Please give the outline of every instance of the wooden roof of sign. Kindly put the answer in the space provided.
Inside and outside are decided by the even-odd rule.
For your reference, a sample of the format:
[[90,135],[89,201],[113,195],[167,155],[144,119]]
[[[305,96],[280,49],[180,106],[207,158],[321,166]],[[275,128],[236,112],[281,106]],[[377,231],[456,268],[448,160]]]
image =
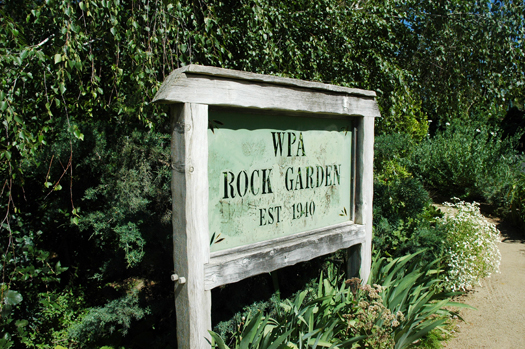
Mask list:
[[154,102],[161,103],[193,103],[206,104],[211,106],[238,107],[277,110],[291,112],[300,112],[355,116],[376,117],[381,116],[375,99],[376,93],[371,91],[281,77],[258,74],[214,67],[195,65],[189,65],[173,71],[164,82],[154,98]]

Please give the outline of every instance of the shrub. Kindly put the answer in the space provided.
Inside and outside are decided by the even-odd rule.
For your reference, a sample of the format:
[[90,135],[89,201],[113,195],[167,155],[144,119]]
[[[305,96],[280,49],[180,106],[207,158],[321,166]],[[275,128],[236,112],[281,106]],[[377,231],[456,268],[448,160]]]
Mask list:
[[423,248],[430,247],[424,257],[429,262],[439,257],[439,248],[435,248],[442,234],[434,234],[434,217],[437,213],[432,209],[430,197],[419,179],[413,177],[406,167],[407,159],[414,150],[415,142],[408,134],[395,133],[377,136],[375,140],[374,179],[374,235],[373,240],[374,248],[391,260],[409,253],[413,253]]
[[431,206],[423,213],[419,215],[414,219],[410,218],[405,221],[400,221],[394,225],[389,224],[384,218],[375,228],[373,239],[374,249],[378,250],[388,261],[411,253],[422,252],[421,259],[427,263],[429,263],[443,256],[444,246],[443,242],[446,238],[446,229],[435,221],[442,214]]
[[436,222],[436,218],[442,214],[433,207],[428,193],[418,179],[412,178],[402,178],[389,181],[376,181],[374,187],[374,234],[373,238],[374,248],[390,259],[417,252],[422,249],[426,249],[421,257],[427,262],[431,262],[441,256],[442,249],[445,232]]
[[393,133],[376,136],[374,140],[374,167],[375,179],[381,182],[386,182],[393,179],[398,179],[411,177],[411,175],[406,168],[406,165],[404,160],[411,152],[414,142],[408,134],[400,133]]
[[523,228],[525,225],[525,175],[523,172],[519,172],[517,175],[515,180],[508,192],[507,196],[508,206],[506,212],[507,217],[510,218],[513,223]]
[[469,203],[461,201],[454,204],[446,203],[444,204],[457,210],[457,214],[443,217],[440,222],[445,226],[447,233],[447,238],[445,242],[445,253],[446,263],[448,267],[445,277],[445,286],[453,291],[462,290],[469,290],[474,285],[479,283],[481,279],[499,271],[501,256],[497,245],[499,242],[499,232],[495,225],[486,221],[486,219],[481,215],[478,203]]
[[418,179],[412,178],[401,178],[387,182],[375,181],[374,186],[374,219],[376,223],[382,218],[386,218],[390,224],[395,223],[400,220],[405,220],[409,218],[414,218],[423,212],[425,208],[429,206],[431,202],[428,192],[424,188],[422,184]]
[[115,332],[121,332],[125,335],[130,328],[132,320],[139,320],[143,318],[150,312],[149,309],[144,309],[139,306],[139,301],[137,293],[133,292],[119,299],[114,300],[106,304],[104,307],[92,308],[87,312],[77,324],[71,327],[69,335],[71,339],[85,347],[88,343],[93,342],[103,337],[108,337]]
[[497,128],[473,122],[466,122],[462,120],[457,120],[438,133],[434,137],[425,139],[413,152],[410,157],[408,167],[412,172],[426,184],[441,194],[449,197],[454,196],[462,198],[483,199],[493,203],[499,203],[503,201],[505,195],[513,180],[517,159],[514,145],[516,137],[503,139],[502,132]]

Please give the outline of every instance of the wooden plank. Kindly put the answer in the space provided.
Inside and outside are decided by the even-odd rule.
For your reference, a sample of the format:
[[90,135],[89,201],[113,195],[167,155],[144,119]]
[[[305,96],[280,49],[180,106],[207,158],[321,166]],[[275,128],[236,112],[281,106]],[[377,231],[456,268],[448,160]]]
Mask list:
[[366,282],[369,276],[371,264],[372,235],[373,215],[373,156],[374,134],[374,118],[368,117],[362,117],[357,123],[357,133],[356,180],[355,223],[366,226],[366,238],[362,245],[360,250],[361,256],[361,268],[360,277]]
[[346,248],[359,243],[365,243],[365,226],[348,223],[343,223],[337,225],[311,231],[284,238],[217,252],[212,255],[209,264],[205,266],[205,279],[206,289],[211,289],[218,286],[239,281],[249,277],[299,263]]
[[[375,97],[376,93],[372,91],[354,88],[350,88],[341,86],[295,79],[263,74],[258,74],[249,72],[233,70],[215,67],[196,65],[189,65],[175,70],[169,75],[158,94],[159,97],[165,93],[164,88],[168,88],[176,84],[178,79],[184,78],[184,75],[205,75],[226,78],[230,80],[245,80],[249,82],[260,82],[291,87],[298,87],[308,89],[341,93],[349,95],[365,97]],[[156,95],[155,100],[158,100]]]
[[266,82],[228,79],[220,76],[188,73],[179,73],[168,78],[155,97],[154,102],[167,103],[200,103],[212,106],[238,107],[284,111],[341,115],[366,116],[376,117],[380,115],[374,96],[359,96],[326,90],[313,89],[297,86],[290,86]]
[[185,104],[171,106],[172,122],[172,142],[171,146],[172,168],[173,226],[174,271],[180,279],[185,278],[185,283],[175,282],[175,303],[177,318],[177,332],[178,348],[183,349],[204,348],[208,346],[206,338],[211,327],[211,295],[209,291],[205,291],[204,282],[204,264],[209,261],[208,223],[207,216],[208,191],[206,183],[208,182],[207,165],[208,154],[207,137],[207,105]]

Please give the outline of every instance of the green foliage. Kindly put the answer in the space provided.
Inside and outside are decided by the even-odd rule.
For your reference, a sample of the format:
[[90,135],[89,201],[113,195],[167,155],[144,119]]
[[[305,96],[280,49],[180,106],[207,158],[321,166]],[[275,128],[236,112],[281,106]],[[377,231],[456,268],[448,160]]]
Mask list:
[[395,224],[390,224],[384,219],[379,222],[374,228],[374,234],[373,241],[375,250],[376,249],[389,260],[409,253],[413,253],[424,250],[424,254],[420,257],[427,262],[431,262],[436,259],[442,257],[445,249],[443,242],[446,237],[447,230],[442,226],[436,223],[436,218],[440,216],[440,212],[432,213],[430,218],[425,216],[430,214],[427,212],[415,218],[411,218],[406,221],[400,221]]
[[[134,286],[126,280],[139,279],[144,284],[143,291],[152,292],[152,287],[161,286],[166,291],[156,290],[156,296],[148,298],[153,309],[142,317],[166,317],[166,307],[156,305],[158,298],[170,303],[170,289],[163,286],[164,278],[169,285],[169,275],[150,266],[170,262],[170,229],[169,150],[169,140],[167,134],[148,130],[137,124],[123,125],[125,132],[116,127],[108,128],[95,123],[84,131],[84,142],[63,143],[62,138],[67,136],[65,126],[56,136],[57,141],[37,158],[47,165],[34,168],[33,178],[48,178],[54,183],[65,171],[51,165],[58,163],[66,164],[72,150],[80,158],[74,165],[74,176],[83,176],[84,181],[69,184],[70,190],[57,190],[42,187],[33,181],[27,181],[25,199],[18,207],[32,210],[32,214],[9,215],[10,235],[2,235],[6,246],[11,246],[2,257],[17,262],[1,264],[6,266],[5,276],[10,276],[11,289],[18,291],[25,298],[7,318],[2,317],[2,329],[11,335],[11,341],[16,345],[52,347],[57,344],[72,346],[69,328],[92,307],[97,309],[121,297]],[[93,329],[107,334],[114,325],[109,322],[102,322]],[[16,321],[28,320],[21,333],[15,325]],[[144,312],[147,306],[137,303],[134,310]],[[68,208],[73,202],[77,205],[72,213]],[[116,335],[125,336],[125,331],[119,331]]]
[[484,199],[489,202],[498,203],[504,202],[504,197],[513,180],[513,176],[518,159],[513,148],[514,140],[509,138],[503,139],[501,131],[497,128],[474,122],[465,122],[457,120],[451,123],[433,137],[425,139],[413,152],[410,161],[410,170],[425,183],[443,195],[449,197],[456,196],[461,198],[478,199]]
[[53,295],[47,287],[55,287],[61,281],[60,277],[68,268],[63,266],[52,254],[41,247],[43,231],[32,231],[30,223],[32,219],[31,215],[22,213],[16,214],[9,213],[3,226],[5,234],[0,235],[0,246],[5,246],[4,254],[1,255],[0,268],[6,282],[0,283],[0,332],[3,338],[0,344],[7,348],[22,343],[28,347],[32,342],[30,332],[46,321],[35,315],[45,306],[40,302]]
[[[359,336],[344,340],[336,336],[347,327],[342,316],[344,312],[355,303],[355,298],[332,267],[326,279],[321,275],[317,289],[310,288],[297,293],[293,300],[286,299],[279,304],[275,314],[275,318],[265,317],[261,311],[254,317],[248,316],[239,328],[239,332],[235,333],[231,341],[234,348],[305,348],[328,347],[340,348],[351,347],[352,343],[362,340],[364,336]],[[228,348],[224,341],[218,334],[211,332],[213,340],[212,347],[216,347],[221,349]]]
[[377,219],[384,218],[391,223],[401,220],[405,220],[410,217],[415,217],[423,211],[430,203],[430,199],[428,193],[424,188],[420,181],[414,178],[401,178],[386,182],[374,181],[374,215]]
[[422,251],[416,253],[397,258],[389,262],[383,257],[376,256],[372,264],[372,269],[369,283],[381,285],[384,290],[381,294],[384,304],[392,314],[402,313],[404,318],[396,329],[393,334],[396,349],[410,347],[414,341],[418,340],[437,327],[443,325],[450,316],[454,314],[450,307],[469,307],[462,304],[451,302],[450,297],[458,294],[440,292],[441,273],[440,260],[438,259],[430,263],[422,263],[418,256]]
[[312,260],[277,270],[269,274],[263,274],[243,280],[238,283],[223,286],[212,291],[212,317],[213,331],[223,338],[229,338],[239,331],[239,326],[245,324],[245,319],[262,311],[268,317],[275,318],[278,310],[283,299],[293,298],[296,293],[306,289],[312,290],[312,294],[316,291],[320,273],[333,275],[334,264],[338,269],[344,261],[344,255],[342,251],[334,254],[316,258]]
[[[284,300],[276,311],[276,315],[271,317],[260,312],[243,320],[238,331],[229,342],[232,348],[311,348],[320,347],[343,348],[347,347],[404,348],[412,346],[413,342],[425,337],[430,331],[443,325],[454,312],[449,308],[465,306],[449,300],[458,293],[445,293],[440,291],[441,273],[439,259],[429,263],[424,262],[418,257],[421,252],[394,259],[387,263],[385,258],[374,257],[369,285],[361,285],[361,280],[353,279],[343,282],[337,269],[330,268],[326,277],[321,276],[317,287],[299,292],[294,298]],[[229,348],[221,336],[212,332],[213,346],[222,349]]]
[[100,246],[110,245],[123,252],[128,268],[138,266],[144,257],[146,240],[144,234],[148,233],[144,226],[160,226],[170,223],[170,173],[168,168],[169,160],[169,136],[164,133],[132,129],[128,135],[122,135],[109,144],[108,139],[114,136],[115,130],[94,127],[86,137],[95,144],[82,161],[82,165],[87,166],[97,162],[96,174],[100,176],[96,182],[85,190],[82,200],[82,204],[87,212],[77,218],[78,226],[81,232],[86,233]]
[[451,328],[455,322],[448,322],[442,327],[438,327],[429,332],[426,337],[421,340],[414,348],[429,349],[440,349],[444,348],[445,342],[453,337],[453,332],[451,332]]
[[382,118],[378,123],[380,133],[405,135],[409,142],[420,141],[427,135],[429,126],[428,121],[428,115],[423,111],[422,102],[417,95],[407,88],[408,83],[403,83],[398,87],[386,98],[391,106],[391,108],[382,110]]
[[410,172],[406,169],[405,160],[411,153],[412,149],[415,145],[414,141],[408,134],[398,133],[391,133],[382,135],[376,136],[374,140],[374,170],[375,180],[382,182],[386,182],[394,180],[402,180],[411,177]]
[[280,300],[275,293],[266,301],[258,301],[244,307],[242,311],[235,313],[232,318],[225,321],[220,322],[214,326],[213,331],[219,336],[223,338],[230,337],[240,331],[240,326],[245,325],[246,318],[251,316],[260,312],[265,313],[270,317],[275,316],[276,310],[279,306]]
[[516,176],[511,188],[510,188],[506,198],[508,203],[508,209],[507,214],[510,219],[517,225],[521,227],[525,226],[525,174],[520,171]]
[[524,3],[507,1],[459,1],[422,2],[407,11],[408,22],[420,39],[417,43],[419,47],[413,58],[414,75],[418,77],[416,84],[420,84],[420,97],[424,102],[424,109],[430,114],[432,119],[443,124],[457,117],[465,117],[480,110],[489,110],[499,115],[506,110],[509,102],[523,106],[523,86],[521,78],[515,79],[511,77],[523,69],[523,32],[513,34],[514,28],[524,28]]
[[81,347],[85,347],[87,344],[92,343],[104,336],[108,337],[117,331],[125,335],[130,328],[132,320],[139,320],[149,313],[149,310],[140,307],[138,297],[136,293],[131,293],[121,298],[114,300],[101,307],[93,308],[83,316],[79,322],[71,328],[69,336],[72,340],[78,343]]
[[[374,151],[375,156],[374,167],[375,172],[374,185],[374,234],[373,241],[376,249],[390,258],[398,257],[410,252],[417,252],[412,247],[418,246],[420,242],[427,243],[417,238],[424,225],[428,225],[427,220],[417,218],[430,209],[430,197],[419,180],[415,179],[405,167],[406,159],[411,153],[416,143],[406,134],[393,134],[376,136]],[[431,261],[436,256],[430,256]]]
[[[84,312],[85,302],[81,290],[76,289],[75,294],[71,288],[62,292],[58,291],[52,291],[38,295],[39,305],[32,308],[33,313],[29,319],[25,332],[22,337],[24,343],[27,348],[53,348],[58,344],[62,344],[68,347],[69,337],[66,329],[73,324]],[[43,343],[53,343],[47,345]]]
[[374,248],[390,260],[394,258],[417,252],[421,250],[426,250],[421,258],[430,263],[441,256],[444,248],[443,241],[446,235],[446,230],[436,222],[436,218],[440,217],[441,213],[432,206],[428,193],[418,179],[407,177],[388,181],[378,180],[374,181],[374,233],[373,238]]

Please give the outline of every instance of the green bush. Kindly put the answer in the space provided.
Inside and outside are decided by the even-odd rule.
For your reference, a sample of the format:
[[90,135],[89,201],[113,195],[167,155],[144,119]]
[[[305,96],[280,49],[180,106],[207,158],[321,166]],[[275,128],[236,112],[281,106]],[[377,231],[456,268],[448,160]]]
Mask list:
[[445,237],[445,230],[436,224],[436,218],[440,217],[441,213],[433,207],[428,193],[418,179],[412,178],[400,178],[387,181],[376,180],[374,184],[374,230],[373,241],[375,249],[391,260],[398,257],[425,249],[422,257],[425,261],[430,262],[440,257],[443,251],[443,241]]
[[517,163],[517,154],[514,148],[514,141],[517,136],[503,139],[502,131],[497,128],[479,123],[456,120],[432,137],[426,138],[412,153],[409,160],[408,168],[427,185],[440,194],[449,198],[453,196],[468,199],[485,200],[492,203],[502,203],[505,199],[505,195],[512,183]]
[[382,182],[387,182],[396,179],[404,179],[412,176],[408,171],[404,160],[412,152],[415,142],[407,133],[391,133],[376,136],[374,140],[374,170],[375,180]]
[[83,347],[104,337],[109,338],[116,332],[125,335],[130,328],[133,320],[139,320],[145,317],[150,311],[139,306],[139,299],[136,291],[119,299],[113,300],[102,307],[92,308],[85,314],[81,318],[77,323],[70,328],[69,338],[74,342]]
[[421,259],[427,262],[431,262],[434,260],[443,256],[445,246],[443,242],[446,237],[446,229],[435,221],[442,215],[432,205],[416,218],[410,218],[405,221],[398,221],[397,224],[390,224],[383,218],[374,228],[374,233],[373,240],[374,248],[389,260],[408,254],[423,251]]
[[383,218],[392,224],[400,220],[404,220],[415,217],[423,212],[425,208],[429,206],[431,202],[428,192],[424,188],[422,184],[418,179],[412,178],[399,178],[388,182],[374,181],[374,219],[376,223]]
[[433,261],[440,256],[442,249],[443,230],[436,229],[435,218],[440,215],[431,205],[431,199],[420,180],[413,177],[406,167],[408,159],[417,145],[408,134],[393,134],[379,135],[375,140],[374,215],[374,234],[373,238],[374,248],[390,260],[427,248],[422,258],[429,262]]
[[[68,268],[63,266],[50,252],[42,248],[45,237],[43,232],[35,229],[34,218],[29,214],[10,212],[2,224],[0,238],[0,244],[3,248],[0,257],[0,272],[6,282],[0,282],[0,349],[20,346],[33,347],[38,341],[52,337],[51,328],[60,321],[58,317],[50,315],[57,307],[49,308],[47,303],[61,293],[54,290],[60,283],[64,273]],[[35,333],[39,328],[42,332],[37,341]],[[0,209],[6,209],[1,205]]]
[[507,195],[507,199],[508,205],[505,211],[508,218],[510,218],[513,223],[522,228],[525,227],[525,174],[520,171],[517,175]]
[[[90,126],[82,125],[84,141],[75,140],[68,142],[66,125],[56,125],[54,142],[34,157],[40,165],[25,163],[27,175],[24,188],[12,192],[12,198],[17,204],[1,227],[0,246],[6,246],[0,257],[0,271],[3,275],[0,296],[0,331],[12,347],[53,348],[57,345],[74,348],[79,347],[71,329],[88,313],[109,307],[120,314],[144,314],[138,317],[130,315],[126,324],[134,328],[126,335],[132,343],[138,330],[150,334],[149,342],[155,343],[165,335],[173,342],[175,324],[172,289],[168,269],[153,267],[172,262],[171,237],[171,207],[169,157],[169,135],[163,130],[149,130],[139,123],[126,122],[107,127],[104,122],[91,121]],[[122,345],[129,345],[123,338],[126,331],[111,331],[116,322],[100,321],[96,326],[91,323],[94,333],[82,339],[103,338],[98,344],[103,345],[105,339],[113,343],[119,335]],[[148,301],[138,302],[132,306],[125,302],[114,302],[125,297],[134,288],[128,280],[137,280],[143,284],[139,297]],[[5,308],[4,295],[8,291],[20,294],[21,300],[15,305]],[[71,153],[75,154],[73,167],[63,174]],[[47,189],[41,183],[44,179],[52,184]],[[2,204],[1,208],[5,213],[9,209]]]

